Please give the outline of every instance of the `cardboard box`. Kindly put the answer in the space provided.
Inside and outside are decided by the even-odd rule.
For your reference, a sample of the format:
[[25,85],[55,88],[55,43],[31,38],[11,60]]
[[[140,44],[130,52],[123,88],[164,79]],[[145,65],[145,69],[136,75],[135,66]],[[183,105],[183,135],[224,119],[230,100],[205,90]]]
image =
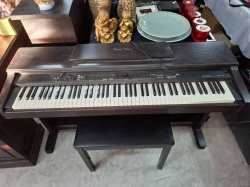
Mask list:
[[19,20],[15,21],[10,20],[10,18],[4,18],[0,19],[0,34],[3,35],[15,35],[21,30],[22,26],[21,22]]
[[213,14],[211,10],[207,7],[205,5],[205,9],[204,7],[201,17],[203,18],[207,21],[207,25],[211,28],[211,33],[215,33],[223,30],[223,28],[216,18]]

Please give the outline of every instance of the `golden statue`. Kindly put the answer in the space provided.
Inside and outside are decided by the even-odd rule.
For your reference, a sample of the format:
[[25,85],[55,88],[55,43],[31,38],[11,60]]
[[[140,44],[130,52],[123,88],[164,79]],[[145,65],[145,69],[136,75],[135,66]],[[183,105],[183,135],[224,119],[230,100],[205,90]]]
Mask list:
[[120,30],[118,32],[118,37],[119,41],[123,43],[127,43],[131,41],[132,36],[134,29],[137,25],[136,20],[132,18],[131,17],[131,12],[129,11],[123,11],[122,14],[122,20],[119,26],[120,28]]
[[99,10],[98,12],[98,16],[95,20],[95,32],[96,36],[95,38],[98,42],[101,41],[101,43],[113,43],[114,41],[114,34],[112,34],[116,31],[118,24],[118,22],[116,18],[109,19],[109,15],[108,11],[104,10]]

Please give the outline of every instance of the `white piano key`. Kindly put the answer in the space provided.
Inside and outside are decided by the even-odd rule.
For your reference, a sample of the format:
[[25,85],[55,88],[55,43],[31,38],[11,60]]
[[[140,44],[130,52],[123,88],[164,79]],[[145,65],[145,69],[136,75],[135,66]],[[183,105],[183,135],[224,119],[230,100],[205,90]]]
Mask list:
[[153,89],[152,84],[148,84],[149,97],[148,95],[147,99],[148,97],[148,105],[157,105],[157,103],[156,96],[154,96],[153,91]]
[[[97,89],[97,85],[94,85],[93,87],[93,91],[92,98],[88,99],[90,100],[89,103],[89,107],[94,107],[94,102],[96,98],[95,95],[96,97]],[[104,100],[103,97],[102,100]],[[101,96],[101,95],[100,94],[100,96]]]
[[22,98],[20,104],[19,102],[20,106],[19,104],[18,109],[25,109],[25,106],[28,101],[27,99],[26,101],[26,95],[28,94],[30,87],[27,87]]
[[208,94],[205,94],[206,98],[208,102],[206,103],[218,103],[219,99],[218,100],[217,94],[213,94],[207,82],[203,82],[207,90]]
[[122,100],[121,98],[122,101],[121,106],[128,106],[128,99],[129,98],[125,97],[125,84],[121,84],[121,96]]
[[87,98],[85,98],[85,93],[87,86],[88,85],[84,85],[82,88],[82,92],[81,90],[82,94],[81,104],[81,108],[83,108],[87,105],[85,103],[87,102]]
[[113,85],[108,86],[110,87],[110,106],[115,106],[115,100],[113,96]]
[[[143,95],[144,105],[149,105],[149,100],[153,99],[151,98],[152,96],[149,91],[149,95],[147,95],[146,88],[146,84],[143,84],[144,96]],[[149,90],[149,87],[148,88]]]
[[[162,93],[159,95],[157,83],[155,85],[154,83],[156,94],[156,101],[157,105],[162,105],[162,101],[161,97]],[[161,90],[160,89],[160,91],[161,91]]]
[[51,109],[57,108],[55,107],[56,99],[55,98],[57,90],[58,90],[59,86],[55,86],[52,93],[50,100],[49,98],[46,106],[46,108]]
[[195,96],[196,102],[197,104],[201,104],[205,102],[202,101],[204,100],[202,96],[199,91],[195,82],[191,82],[192,85],[195,92],[194,98]]
[[118,97],[118,100],[119,106],[124,106],[123,99],[124,94],[122,90],[122,85],[120,85],[120,90],[121,88],[120,93],[120,97]]
[[141,96],[140,84],[136,84],[137,96],[135,99],[134,105],[139,106],[137,105],[142,105],[140,104]]
[[186,100],[185,95],[183,95],[181,88],[180,83],[175,83],[177,89],[178,95],[175,96],[178,98],[178,104],[186,104],[187,103]]
[[165,91],[166,94],[165,99],[165,104],[170,105],[174,104],[173,103],[173,99],[171,99],[170,92],[169,91],[168,84],[167,83],[163,83],[163,84]]
[[29,106],[33,109],[38,109],[40,105],[40,100],[38,98],[40,93],[42,89],[42,87],[39,87],[36,94],[34,98],[34,101],[32,106]]
[[21,100],[19,100],[19,96],[24,88],[25,87],[21,88],[17,95],[17,98],[16,96],[14,103],[13,101],[12,109],[18,109],[19,104],[20,106]]
[[[84,86],[79,85],[77,88],[76,95],[72,102],[73,107],[76,108],[81,108],[82,106],[82,100],[84,96]],[[78,95],[79,90],[81,90],[80,95],[80,97],[78,97],[79,93]]]
[[136,91],[136,96],[135,93],[135,84],[132,84],[133,95],[131,105],[134,106],[136,105],[136,100],[138,97],[137,88]]
[[[127,100],[127,106],[131,106],[132,104],[132,98],[130,94],[130,84],[127,84],[128,95]],[[132,91],[132,93],[133,93],[133,92]]]
[[227,85],[225,81],[220,81],[221,84],[225,91],[225,94],[223,94],[225,98],[225,102],[227,103],[231,103],[235,102],[235,99]]
[[[115,97],[113,97],[114,101],[114,106],[119,106],[119,102],[118,93],[118,85],[117,83],[115,89],[116,87],[115,91],[116,91]],[[113,88],[114,90],[114,87]]]

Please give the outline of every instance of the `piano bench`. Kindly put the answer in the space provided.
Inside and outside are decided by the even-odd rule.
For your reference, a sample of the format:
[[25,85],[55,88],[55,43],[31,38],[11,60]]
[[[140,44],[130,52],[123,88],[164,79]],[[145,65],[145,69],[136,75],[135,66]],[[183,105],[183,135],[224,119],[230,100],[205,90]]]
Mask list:
[[159,115],[150,115],[142,116],[115,116],[93,117],[86,117],[80,118],[78,123],[74,142],[74,146],[91,172],[95,172],[95,167],[87,151],[92,150],[124,149],[130,149],[153,148],[163,148],[160,157],[157,167],[162,170],[164,164],[171,149],[175,142],[170,124],[163,116]]

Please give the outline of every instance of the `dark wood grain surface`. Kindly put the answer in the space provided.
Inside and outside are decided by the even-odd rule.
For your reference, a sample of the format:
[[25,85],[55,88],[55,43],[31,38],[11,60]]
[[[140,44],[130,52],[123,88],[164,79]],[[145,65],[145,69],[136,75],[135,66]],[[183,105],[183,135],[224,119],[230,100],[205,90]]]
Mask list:
[[[7,71],[13,71],[20,72],[24,71],[28,72],[37,71],[52,72],[56,70],[63,71],[77,72],[78,71],[114,71],[114,68],[116,71],[134,70],[140,70],[161,69],[158,65],[153,64],[150,60],[131,60],[109,61],[100,60],[96,62],[88,62],[80,61],[70,62],[70,58],[74,47],[38,47],[34,48],[20,48],[14,57]],[[205,68],[228,67],[234,65],[238,65],[238,62],[230,50],[224,42],[204,42],[196,43],[189,42],[185,43],[171,43],[169,44],[175,57],[160,61],[170,69],[191,68]],[[105,44],[99,44],[101,47],[105,47]]]
[[47,19],[64,18],[68,18],[70,10],[73,0],[55,0],[55,6],[53,9],[46,11],[41,11],[38,7],[34,0],[22,0],[14,10],[11,14],[10,17],[12,20],[16,20],[35,19]]

